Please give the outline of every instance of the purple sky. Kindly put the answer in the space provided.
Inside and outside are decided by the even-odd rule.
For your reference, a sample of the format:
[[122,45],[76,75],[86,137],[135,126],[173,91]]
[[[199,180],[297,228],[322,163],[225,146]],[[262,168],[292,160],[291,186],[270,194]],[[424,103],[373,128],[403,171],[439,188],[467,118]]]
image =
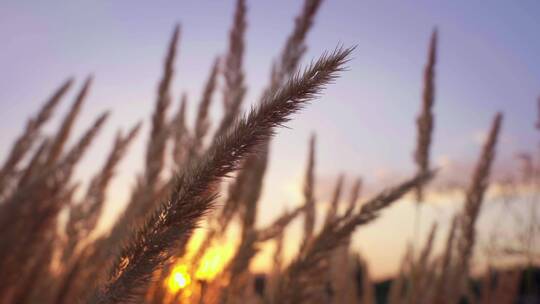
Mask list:
[[[348,71],[321,98],[290,123],[291,130],[280,130],[272,148],[271,162],[259,219],[265,224],[285,207],[299,203],[309,135],[317,132],[317,173],[322,189],[327,189],[341,171],[350,179],[360,174],[370,186],[389,176],[403,176],[413,171],[412,152],[415,142],[415,118],[419,109],[423,71],[430,32],[437,25],[440,39],[436,83],[436,128],[434,142],[434,162],[442,165],[474,162],[479,149],[479,141],[496,111],[504,111],[505,119],[497,165],[504,167],[518,151],[535,149],[538,137],[533,127],[537,114],[535,99],[540,92],[540,17],[540,2],[534,0],[477,2],[465,1],[369,1],[343,0],[324,2],[308,40],[306,61],[337,45],[358,45]],[[173,92],[176,102],[182,92],[188,92],[190,99],[189,110],[192,118],[203,84],[214,58],[225,50],[235,1],[35,1],[3,0],[0,6],[0,68],[0,155],[5,155],[7,148],[24,124],[27,118],[59,84],[69,76],[76,76],[79,85],[88,74],[94,74],[95,81],[77,129],[84,129],[100,111],[111,108],[113,115],[103,133],[78,170],[78,176],[87,177],[100,164],[116,130],[127,127],[144,118],[145,129],[122,166],[114,186],[109,214],[113,214],[121,208],[139,170],[166,46],[175,23],[182,23],[182,35]],[[302,1],[248,1],[248,27],[245,65],[248,85],[247,103],[254,103],[268,80],[271,61],[280,51]],[[396,230],[387,225],[378,233],[360,232],[365,239],[390,237],[382,249],[390,244]],[[212,116],[217,119],[221,112],[221,93],[215,95]],[[375,249],[366,249],[369,258],[379,256]],[[328,200],[328,191],[320,190],[321,200]],[[401,234],[399,239],[405,242],[409,234]],[[410,221],[403,218],[402,225],[407,226]],[[68,102],[57,113],[63,113]]]

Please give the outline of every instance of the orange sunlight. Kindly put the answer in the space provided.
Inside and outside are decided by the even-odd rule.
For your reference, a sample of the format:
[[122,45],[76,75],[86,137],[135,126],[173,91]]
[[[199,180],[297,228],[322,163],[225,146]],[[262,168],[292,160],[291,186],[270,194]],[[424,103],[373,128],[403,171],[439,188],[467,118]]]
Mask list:
[[188,244],[187,255],[188,259],[184,260],[178,261],[165,281],[168,291],[172,294],[176,294],[182,290],[182,297],[189,297],[197,288],[195,282],[204,281],[211,281],[226,267],[228,262],[233,256],[236,246],[235,242],[228,240],[213,245],[205,251],[205,252],[195,270],[191,262],[193,255],[197,250],[203,240],[204,234],[203,230],[198,229],[195,233]]
[[191,276],[190,276],[186,266],[181,264],[174,265],[174,267],[166,281],[168,288],[171,293],[175,293],[191,284]]

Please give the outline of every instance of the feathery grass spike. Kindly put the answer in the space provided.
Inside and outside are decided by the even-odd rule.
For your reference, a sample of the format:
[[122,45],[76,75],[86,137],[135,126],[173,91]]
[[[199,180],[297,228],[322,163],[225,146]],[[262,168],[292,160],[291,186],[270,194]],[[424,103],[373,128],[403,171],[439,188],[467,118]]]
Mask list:
[[45,103],[34,117],[29,119],[23,132],[16,140],[11,150],[0,171],[0,199],[5,189],[7,180],[11,177],[16,167],[30,149],[38,135],[41,128],[50,118],[52,116],[57,105],[73,83],[73,79],[70,78],[59,88],[54,93]]
[[234,20],[232,28],[229,33],[229,42],[228,51],[224,59],[223,75],[225,80],[223,92],[223,104],[225,113],[216,132],[216,137],[221,135],[226,132],[240,113],[243,100],[246,90],[246,86],[244,82],[243,60],[245,44],[246,18],[246,5],[245,0],[237,0],[236,8],[234,16]]
[[304,211],[305,215],[304,220],[304,238],[301,247],[300,252],[304,251],[313,236],[313,232],[315,227],[315,221],[316,211],[314,194],[315,180],[315,144],[316,138],[314,134],[310,139],[309,146],[308,162],[306,171],[303,191],[304,197],[304,204],[305,206]]
[[[435,69],[437,49],[437,30],[434,30],[431,37],[427,63],[424,72],[424,88],[422,98],[422,108],[417,120],[417,147],[414,155],[414,159],[418,167],[419,172],[425,172],[430,169],[430,149],[434,124],[434,119],[432,109],[434,104],[435,92]],[[417,199],[419,203],[423,200],[423,190],[420,186],[417,190]]]
[[258,144],[267,140],[275,133],[274,129],[290,120],[290,116],[300,110],[321,93],[325,86],[337,78],[339,72],[343,71],[353,48],[339,48],[331,53],[325,53],[302,72],[298,73],[278,89],[267,95],[260,105],[254,108],[243,118],[239,120],[231,131],[217,141],[199,160],[177,177],[174,189],[169,199],[162,204],[147,221],[146,225],[137,232],[117,259],[107,283],[96,295],[94,301],[98,303],[114,303],[125,302],[138,296],[137,292],[146,286],[150,280],[153,272],[164,265],[176,249],[183,246],[203,215],[212,208],[216,195],[216,184],[239,166],[241,160],[254,151]]
[[457,245],[458,259],[455,273],[457,276],[453,285],[459,290],[453,294],[457,296],[461,295],[465,289],[465,281],[468,277],[470,270],[470,261],[472,257],[475,243],[476,243],[476,223],[487,187],[489,183],[489,178],[492,164],[494,160],[496,151],[496,146],[503,117],[501,113],[497,113],[492,123],[491,129],[484,145],[467,191],[464,206],[460,216],[459,231],[459,237],[457,240]]
[[63,121],[57,133],[52,142],[50,147],[46,164],[52,166],[61,156],[65,145],[68,139],[74,124],[82,107],[84,101],[87,95],[89,90],[92,83],[92,76],[88,77]]

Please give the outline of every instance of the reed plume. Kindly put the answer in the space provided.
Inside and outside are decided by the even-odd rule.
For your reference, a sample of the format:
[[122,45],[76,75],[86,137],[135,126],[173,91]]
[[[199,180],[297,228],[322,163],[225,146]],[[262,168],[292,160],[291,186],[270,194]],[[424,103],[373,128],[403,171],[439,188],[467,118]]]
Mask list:
[[[305,40],[307,34],[312,27],[314,18],[322,1],[305,0],[304,5],[302,10],[296,19],[295,26],[292,32],[289,36],[279,57],[272,67],[271,77],[269,86],[264,91],[262,97],[261,102],[269,95],[271,95],[273,91],[278,89],[288,78],[293,77],[304,52],[306,51]],[[235,184],[236,189],[232,192],[239,194],[245,191],[249,191],[249,187],[245,184],[248,179],[243,176],[250,173],[241,172],[238,179]],[[268,154],[269,144],[260,145],[260,154]],[[240,205],[232,203],[224,207],[232,206],[234,208],[227,208],[227,210],[234,210]],[[242,7],[237,5],[237,14],[241,14],[238,11]],[[259,162],[266,161],[266,158],[259,158]],[[251,246],[245,247],[245,249],[251,252]],[[257,203],[255,200],[253,207],[255,209]],[[264,166],[261,162],[258,166]]]
[[163,69],[163,74],[160,82],[158,86],[157,95],[154,112],[152,118],[152,124],[151,131],[146,153],[145,182],[147,186],[153,186],[157,183],[164,164],[166,143],[169,133],[165,122],[168,109],[171,103],[171,96],[170,89],[174,73],[174,66],[177,55],[178,44],[180,37],[180,25],[176,24],[169,45],[165,59]]
[[[48,167],[30,183],[26,186],[18,189],[7,199],[2,206],[6,211],[0,219],[0,224],[3,229],[17,229],[23,227],[23,229],[30,229],[28,223],[10,224],[13,222],[7,215],[16,215],[22,218],[26,218],[37,221],[42,221],[45,217],[35,217],[36,212],[44,212],[43,216],[48,215],[48,208],[53,204],[57,202],[55,200],[69,180],[76,164],[77,164],[84,154],[108,117],[107,112],[98,117],[93,124],[70,150],[66,152],[64,157],[56,164]],[[46,199],[51,197],[51,201]]]
[[245,0],[237,0],[233,25],[229,33],[229,40],[228,51],[224,58],[224,62],[223,73],[224,77],[223,102],[224,114],[215,135],[216,138],[222,135],[227,131],[241,111],[241,107],[246,91],[246,86],[244,82],[243,57],[244,56],[246,23],[246,7]]
[[70,212],[68,221],[66,225],[66,230],[68,237],[68,243],[64,251],[65,258],[72,256],[76,246],[81,241],[88,237],[96,225],[100,216],[103,205],[106,199],[106,193],[108,186],[114,175],[118,164],[125,155],[131,142],[135,139],[141,127],[141,123],[137,123],[125,136],[118,132],[109,155],[101,169],[92,179],[82,202],[70,206]]
[[74,102],[64,119],[60,126],[58,131],[52,141],[51,144],[46,163],[49,166],[53,165],[63,152],[63,148],[71,132],[72,128],[79,113],[92,82],[92,77],[90,76],[86,80],[78,94]]
[[264,175],[266,170],[268,154],[268,142],[259,144],[260,149],[258,153],[249,155],[243,164],[243,171],[247,176],[247,181],[240,205],[241,225],[241,229],[240,244],[226,271],[229,272],[229,286],[226,291],[222,293],[222,297],[219,302],[224,303],[236,303],[242,295],[246,291],[245,287],[249,281],[249,275],[247,271],[251,260],[257,252],[255,245],[257,240],[257,232],[255,228],[258,201],[262,191]]
[[28,152],[37,138],[42,127],[50,118],[52,116],[57,105],[73,83],[73,79],[70,78],[62,84],[44,104],[35,116],[35,117],[29,119],[23,132],[17,139],[13,145],[0,171],[0,202],[16,167]]
[[279,217],[266,227],[257,230],[257,242],[264,242],[272,239],[277,238],[283,233],[283,231],[289,224],[292,221],[301,214],[305,207],[306,206],[299,206],[291,211],[286,211]]
[[[307,49],[305,42],[323,0],[305,0],[281,51],[272,63],[270,78],[259,99],[246,114],[242,114],[247,88],[244,63],[248,9],[245,0],[236,0],[235,13],[230,27],[226,49],[212,64],[201,94],[193,126],[187,123],[187,93],[182,94],[176,112],[169,118],[181,27],[175,26],[165,55],[162,75],[158,84],[143,166],[125,210],[108,234],[98,235],[97,224],[118,166],[142,126],[138,123],[125,134],[119,131],[104,162],[81,195],[74,196],[82,183],[74,178],[74,171],[107,119],[109,113],[104,113],[69,146],[70,139],[92,82],[92,77],[88,77],[53,135],[42,134],[42,130],[74,80],[67,80],[29,120],[0,169],[0,303],[139,303],[168,304],[180,302],[217,303],[375,303],[374,288],[365,259],[352,251],[351,240],[356,229],[374,221],[391,205],[409,193],[416,195],[417,217],[425,197],[427,184],[436,174],[431,168],[431,149],[434,127],[435,83],[438,32],[433,30],[424,71],[421,108],[416,120],[417,135],[414,154],[415,176],[359,204],[362,180],[357,178],[344,205],[340,206],[344,189],[344,176],[338,177],[321,224],[316,204],[316,135],[310,137],[302,200],[265,226],[257,223],[260,199],[264,189],[264,181],[275,130],[316,97],[343,71],[353,49],[338,48],[332,53],[326,53],[304,70],[297,69]],[[416,257],[413,245],[409,247],[387,297],[390,304],[454,304],[464,301],[471,303],[509,303],[516,298],[521,278],[520,271],[488,275],[486,285],[478,291],[471,283],[471,263],[478,238],[475,227],[487,187],[502,115],[497,114],[466,195],[463,211],[453,218],[441,256],[434,256],[435,223]],[[300,248],[290,263],[285,264],[285,234],[292,221],[302,215],[304,222]],[[215,246],[236,229],[235,220],[240,228],[239,244],[228,263],[220,259],[218,267],[212,262]],[[265,242],[275,242],[272,270],[265,277],[250,271],[250,265]],[[536,159],[525,152],[518,157],[524,164],[522,185],[534,186]],[[216,125],[210,115],[214,94],[218,89],[222,92],[223,115]],[[221,207],[216,208],[223,180],[232,176]],[[204,219],[207,229],[201,244],[192,233]],[[202,278],[203,268],[212,268],[210,278]],[[416,218],[415,239],[418,235],[420,217]]]
[[322,280],[321,276],[324,271],[325,264],[323,261],[328,258],[328,253],[348,238],[353,232],[357,226],[366,224],[376,219],[381,211],[396,201],[420,183],[425,183],[434,176],[432,172],[420,174],[408,180],[397,186],[383,191],[365,203],[358,212],[349,218],[339,218],[331,224],[326,226],[310,243],[304,252],[300,252],[296,259],[288,266],[283,275],[277,297],[279,303],[300,303],[304,301],[314,301],[313,294],[313,290],[317,290],[317,286],[321,284]]
[[108,118],[111,112],[106,111],[97,117],[97,118],[89,129],[84,133],[76,144],[66,154],[59,167],[64,173],[62,177],[64,180],[68,180],[74,168],[79,161],[83,156],[91,144],[98,134]]
[[57,243],[54,237],[50,236],[46,245],[40,248],[38,254],[33,258],[28,270],[23,277],[17,277],[17,284],[12,284],[18,287],[15,291],[11,300],[14,303],[28,303],[37,302],[41,300],[46,300],[48,295],[46,291],[43,290],[43,286],[49,285],[53,282],[50,271],[52,256],[54,252],[54,247]]
[[468,276],[470,269],[470,260],[472,257],[475,243],[476,227],[476,223],[482,204],[485,192],[488,186],[491,167],[495,157],[495,149],[502,121],[502,114],[498,113],[495,117],[492,124],[490,132],[485,143],[473,174],[472,179],[466,194],[464,206],[460,216],[459,229],[459,237],[457,240],[457,245],[458,259],[455,272],[454,285],[457,291],[451,294],[455,296],[462,295],[466,287],[465,282]]
[[50,166],[26,186],[18,190],[8,198],[2,206],[5,212],[0,219],[0,224],[3,232],[0,236],[0,266],[3,270],[3,275],[0,281],[0,296],[6,294],[4,289],[19,285],[10,283],[26,278],[31,268],[34,253],[49,243],[50,235],[55,233],[57,215],[65,205],[69,202],[75,187],[70,186],[70,179],[75,166],[80,160],[106,120],[108,113],[103,113],[57,164]]
[[281,272],[283,265],[284,236],[284,231],[280,230],[279,234],[274,239],[275,244],[275,248],[272,259],[273,262],[271,271],[269,275],[268,280],[267,288],[265,288],[265,294],[264,298],[266,302],[272,304],[277,303],[275,297],[277,294],[277,289],[280,283]]
[[[243,162],[234,182],[229,185],[228,192],[228,196],[223,206],[213,222],[202,243],[197,250],[192,260],[195,265],[198,265],[205,252],[210,246],[214,238],[222,236],[225,232],[234,215],[238,212],[241,217],[242,223],[241,247],[250,252],[254,253],[250,246],[243,241],[254,242],[253,234],[258,199],[262,190],[262,183],[267,164],[268,152],[268,143],[261,143],[257,148],[257,153],[251,154]],[[235,259],[233,258],[232,265]]]
[[440,270],[440,274],[437,280],[435,287],[434,294],[434,302],[443,304],[447,302],[448,297],[446,294],[451,288],[445,285],[450,281],[452,266],[453,257],[455,246],[455,239],[459,216],[454,216],[450,227],[446,241],[444,251],[441,260]]
[[187,104],[188,100],[187,98],[187,94],[183,93],[180,106],[170,126],[173,139],[173,155],[172,157],[175,165],[175,169],[177,170],[182,167],[185,163],[187,159],[186,146],[190,145],[189,144],[189,131],[186,125],[186,118]]
[[[315,15],[318,10],[321,1],[316,1],[306,0],[303,8],[296,20],[295,27],[286,42],[283,50],[277,62],[273,64],[270,84],[263,93],[263,99],[270,94],[280,86],[290,77],[292,77],[297,68],[301,58],[306,48],[305,43],[305,39],[312,26],[313,20]],[[249,260],[255,253],[253,246],[255,239],[255,233],[249,230],[242,239],[247,241],[247,243],[242,241],[237,255],[244,257],[247,262],[242,262],[242,268],[246,267]],[[260,158],[255,162],[248,159],[246,162],[251,163],[251,162],[258,163],[257,167],[266,166],[266,158]],[[263,155],[268,154],[269,144],[261,145],[259,153]],[[242,191],[253,192],[248,185],[236,184]],[[257,200],[254,200],[249,208],[256,210]],[[258,185],[254,185],[254,189],[259,189]],[[247,219],[249,222],[249,212]],[[250,179],[241,179],[245,181]]]
[[[417,119],[417,147],[414,155],[414,159],[418,167],[418,172],[426,172],[430,167],[429,161],[430,159],[430,149],[434,124],[434,119],[432,110],[434,102],[435,88],[435,70],[437,47],[437,30],[434,30],[431,37],[428,55],[428,60],[424,72],[424,88],[422,98],[422,109]],[[423,195],[422,188],[417,188],[417,199],[419,203],[423,200]]]
[[315,224],[315,215],[316,211],[315,206],[314,190],[315,176],[314,172],[315,168],[315,135],[312,135],[310,139],[309,146],[309,150],[307,167],[305,175],[304,187],[303,191],[304,197],[304,210],[305,214],[304,221],[304,236],[301,247],[300,252],[303,252],[311,240],[313,236]]
[[158,182],[160,174],[164,166],[166,142],[169,134],[166,123],[166,115],[171,102],[171,96],[170,89],[174,73],[174,65],[177,54],[178,43],[180,35],[180,26],[176,25],[171,39],[165,60],[163,70],[163,75],[158,87],[156,104],[152,118],[152,126],[146,153],[146,164],[144,176],[144,181],[149,191],[154,190]]
[[17,183],[17,188],[25,187],[28,183],[31,180],[40,174],[41,170],[43,169],[47,154],[50,147],[50,138],[45,138],[40,145],[28,163]]
[[217,77],[219,70],[219,65],[220,59],[216,58],[213,64],[205,86],[199,106],[195,123],[193,141],[191,144],[189,158],[190,161],[198,157],[202,150],[203,143],[210,127],[210,119],[208,116],[209,109],[211,104],[217,81]]
[[307,49],[305,41],[307,34],[312,27],[314,22],[314,19],[320,7],[322,0],[305,0],[302,11],[295,19],[295,26],[292,33],[289,36],[286,42],[280,57],[278,61],[274,64],[272,72],[272,79],[270,88],[278,86],[290,76],[297,68],[301,58]]
[[[220,123],[214,135],[214,142],[226,133],[240,113],[244,96],[247,90],[244,81],[243,60],[245,44],[246,18],[246,14],[247,8],[244,0],[237,0],[235,10],[234,18],[232,27],[229,32],[229,40],[227,53],[224,57],[223,64],[224,64],[223,71],[224,78],[223,101],[224,114]],[[215,235],[223,233],[240,205],[240,196],[243,192],[248,172],[241,170],[234,182],[230,184],[227,198],[222,208],[215,218],[211,227],[194,257],[194,262],[197,266],[199,260],[210,245]]]
[[209,211],[216,197],[216,183],[237,168],[243,158],[254,151],[258,144],[267,140],[274,134],[274,128],[288,122],[290,115],[298,111],[306,104],[317,96],[325,86],[336,78],[338,73],[344,70],[344,65],[353,49],[339,49],[331,53],[323,55],[303,72],[294,76],[281,88],[266,96],[262,103],[241,119],[229,133],[220,139],[205,153],[201,159],[178,176],[171,198],[163,203],[149,219],[144,227],[138,231],[116,261],[108,281],[102,290],[98,291],[93,301],[99,303],[117,303],[134,299],[138,290],[147,286],[153,272],[164,265],[176,249],[183,247],[190,234],[196,226],[201,217]]
[[336,219],[336,217],[338,210],[344,180],[344,176],[340,174],[337,181],[335,186],[334,191],[330,204],[329,208],[326,213],[325,224],[326,225],[327,225]]
[[349,217],[353,213],[356,206],[356,204],[360,195],[362,187],[362,179],[358,178],[352,187],[350,196],[347,208],[344,214],[345,217]]
[[407,277],[407,272],[410,268],[413,263],[413,246],[409,245],[406,250],[401,260],[400,264],[399,271],[396,278],[392,281],[388,295],[388,304],[398,304],[405,303],[406,298],[405,295],[405,289]]
[[413,271],[412,278],[411,303],[425,303],[429,294],[429,289],[427,285],[431,283],[429,276],[430,274],[429,259],[432,252],[433,246],[434,241],[437,229],[437,223],[433,223],[430,230],[429,234],[423,249],[422,249],[414,266],[412,270]]
[[357,280],[360,280],[361,286],[357,286],[357,294],[362,304],[376,304],[375,293],[373,283],[371,279],[369,271],[369,267],[367,261],[360,256],[357,253],[354,260],[356,263]]

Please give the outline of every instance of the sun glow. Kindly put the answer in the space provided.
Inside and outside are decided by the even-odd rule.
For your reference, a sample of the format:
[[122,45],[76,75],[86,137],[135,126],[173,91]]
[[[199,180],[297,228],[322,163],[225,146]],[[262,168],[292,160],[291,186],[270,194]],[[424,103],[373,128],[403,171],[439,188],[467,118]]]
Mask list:
[[197,282],[208,282],[214,280],[223,270],[234,254],[236,246],[236,242],[223,239],[220,243],[215,243],[209,247],[201,258],[197,265],[193,265],[193,256],[201,244],[204,234],[201,230],[197,230],[188,244],[186,257],[184,259],[177,261],[171,272],[165,281],[166,286],[171,294],[176,294],[181,291],[183,297],[190,295],[194,292],[197,293]]
[[209,248],[203,257],[196,272],[195,273],[195,277],[200,280],[209,281],[213,279],[222,271],[226,264],[232,256],[234,252],[233,246],[225,244],[221,245],[217,245],[213,247]]
[[172,293],[175,293],[191,284],[191,277],[186,266],[181,264],[177,264],[179,265],[175,265],[171,273],[166,282],[169,289]]

